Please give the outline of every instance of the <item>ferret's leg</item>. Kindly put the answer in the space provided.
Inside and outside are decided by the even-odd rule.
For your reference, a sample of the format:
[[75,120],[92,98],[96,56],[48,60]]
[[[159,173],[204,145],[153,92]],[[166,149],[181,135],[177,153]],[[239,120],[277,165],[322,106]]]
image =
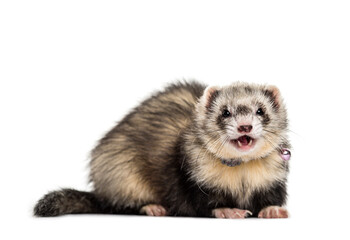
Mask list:
[[234,219],[241,218],[245,218],[253,214],[248,210],[243,210],[235,208],[219,208],[212,210],[212,215],[217,218],[227,218]]
[[285,208],[277,206],[270,206],[261,210],[258,215],[259,218],[288,218],[289,215],[287,210]]
[[166,216],[166,210],[163,206],[155,204],[144,205],[140,210],[140,214],[145,214],[149,216]]

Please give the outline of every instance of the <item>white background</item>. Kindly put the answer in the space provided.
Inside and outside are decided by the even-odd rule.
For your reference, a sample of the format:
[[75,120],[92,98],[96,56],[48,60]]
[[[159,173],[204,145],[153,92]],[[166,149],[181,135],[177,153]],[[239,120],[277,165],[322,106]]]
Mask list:
[[[350,6],[348,1],[179,1],[86,1],[30,1],[2,0],[0,4],[0,162],[1,203],[0,207],[1,239],[71,239],[75,237],[81,239],[155,239],[206,238],[215,239],[254,238],[285,239],[326,237],[334,239],[349,239],[349,190],[350,172],[349,139],[350,21]],[[276,84],[280,89],[289,108],[291,139],[294,147],[289,180],[289,210],[292,218],[285,220],[232,220],[79,215],[47,219],[32,218],[32,207],[39,198],[48,191],[63,187],[88,190],[88,154],[98,139],[130,110],[154,91],[160,89],[170,82],[182,78],[195,78],[208,84],[223,85],[239,80],[251,82]]]

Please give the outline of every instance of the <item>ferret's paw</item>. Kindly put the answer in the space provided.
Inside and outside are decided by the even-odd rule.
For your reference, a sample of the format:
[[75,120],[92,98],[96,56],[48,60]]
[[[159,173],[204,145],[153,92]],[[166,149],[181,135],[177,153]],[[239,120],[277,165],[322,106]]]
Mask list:
[[251,212],[247,210],[243,210],[235,208],[219,208],[212,210],[212,212],[213,216],[217,218],[225,218],[236,219],[240,219],[245,218],[252,214]]
[[258,215],[259,218],[288,218],[289,216],[289,215],[288,211],[284,208],[277,206],[270,206],[261,210]]
[[144,205],[140,210],[140,214],[145,214],[149,216],[166,216],[166,210],[163,206],[155,204]]

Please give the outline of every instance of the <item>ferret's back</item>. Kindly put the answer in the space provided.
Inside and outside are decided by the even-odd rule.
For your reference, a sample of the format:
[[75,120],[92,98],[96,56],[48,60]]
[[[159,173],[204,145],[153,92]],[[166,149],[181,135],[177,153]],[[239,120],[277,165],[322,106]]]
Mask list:
[[[131,148],[144,149],[148,151],[157,143],[168,142],[176,139],[180,131],[184,129],[189,124],[193,117],[195,105],[203,93],[205,86],[196,82],[182,82],[168,86],[164,91],[157,93],[147,99],[135,108],[116,125],[100,142],[92,154],[93,159],[105,145],[109,146],[121,141],[128,140],[132,142]],[[107,149],[103,149],[105,152]]]
[[127,203],[132,206],[144,203],[139,200],[148,201],[152,201],[156,196],[146,178],[139,173],[153,175],[162,170],[162,165],[166,164],[164,157],[169,151],[173,150],[182,132],[191,122],[194,116],[195,105],[203,93],[205,86],[195,82],[171,84],[163,91],[157,93],[147,99],[135,108],[110,131],[99,143],[92,153],[90,178],[99,194],[110,199],[118,199],[118,203]]

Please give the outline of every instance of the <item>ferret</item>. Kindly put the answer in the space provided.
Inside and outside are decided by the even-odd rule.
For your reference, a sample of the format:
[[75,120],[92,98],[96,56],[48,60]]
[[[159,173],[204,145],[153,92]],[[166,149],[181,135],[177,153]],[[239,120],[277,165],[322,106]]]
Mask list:
[[91,152],[90,177],[93,187],[91,193],[69,189],[63,189],[46,194],[34,207],[34,215],[42,217],[84,213],[127,214],[142,214],[152,216],[174,216],[236,218],[256,217],[263,218],[287,218],[289,214],[285,207],[287,196],[286,185],[289,165],[283,156],[290,146],[287,135],[288,127],[286,108],[278,88],[274,86],[237,82],[227,86],[207,86],[195,81],[185,81],[172,84],[144,101],[123,118],[116,126],[103,137]]

